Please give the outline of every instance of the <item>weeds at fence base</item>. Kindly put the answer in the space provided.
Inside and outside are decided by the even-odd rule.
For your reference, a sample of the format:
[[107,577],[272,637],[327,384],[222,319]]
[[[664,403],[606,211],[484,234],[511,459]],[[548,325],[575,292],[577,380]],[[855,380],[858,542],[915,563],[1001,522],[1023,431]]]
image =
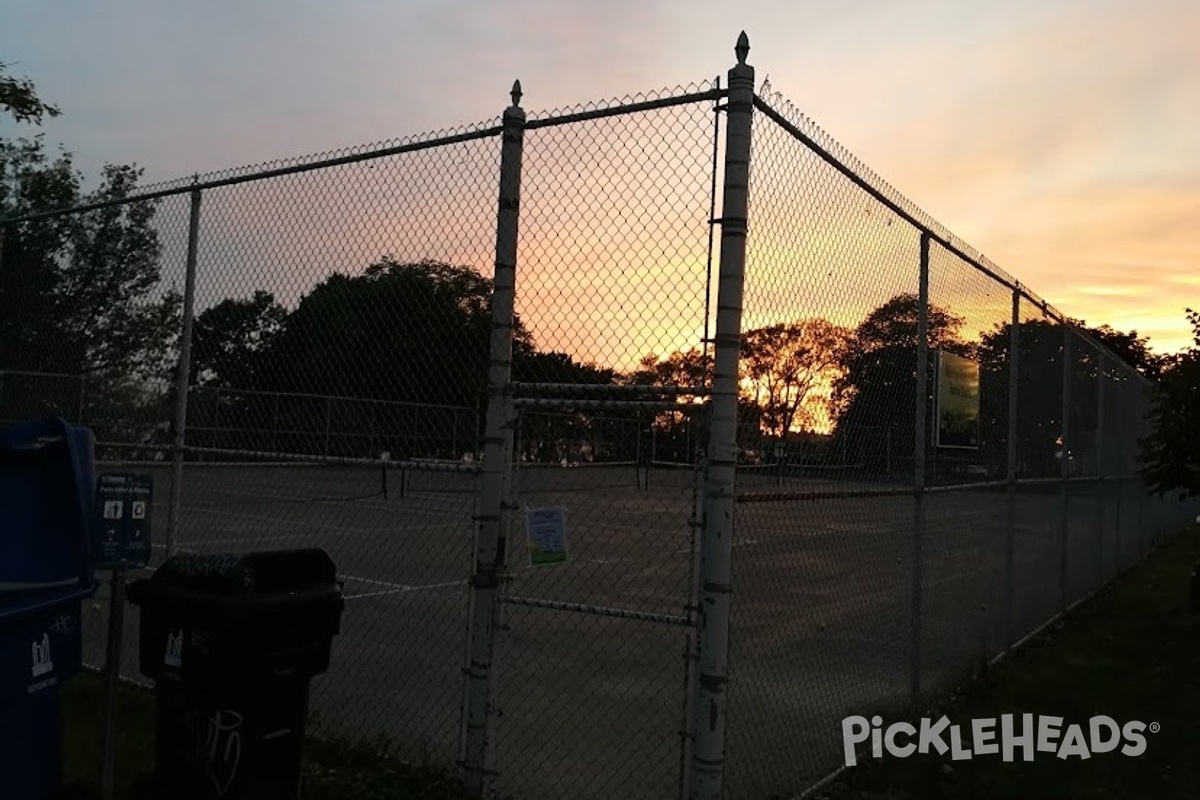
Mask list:
[[[368,741],[311,737],[306,741],[300,800],[468,800],[470,796],[463,784],[444,768],[407,762],[395,756],[390,740],[380,736]],[[104,685],[102,675],[86,671],[65,685],[63,696],[63,737],[64,783],[75,787],[79,797],[98,797],[99,734],[102,722]],[[140,777],[153,771],[154,747],[155,699],[152,691],[136,686],[121,685],[118,695],[119,718],[116,757],[115,798],[130,798]]]
[[1064,717],[1057,744],[1071,723],[1086,727],[1091,715],[1107,715],[1121,724],[1133,720],[1161,725],[1159,733],[1146,733],[1146,751],[1132,757],[1113,752],[1061,759],[1052,752],[1036,752],[1033,762],[1004,762],[999,755],[977,755],[966,761],[952,761],[950,753],[864,759],[810,796],[810,800],[906,800],[972,797],[981,800],[1018,797],[1029,800],[1067,797],[1181,799],[1200,797],[1200,765],[1194,757],[1200,749],[1200,686],[1194,678],[1200,665],[1200,615],[1189,611],[1189,576],[1200,555],[1200,526],[1194,526],[1162,545],[1149,559],[1039,634],[939,708],[924,713],[933,720],[944,714],[969,737],[971,720],[1025,714]]
[[468,800],[471,796],[463,784],[440,767],[408,763],[394,756],[392,746],[386,737],[380,736],[369,742],[358,742],[347,739],[311,739],[307,742],[301,800],[391,800],[396,797],[408,800]]

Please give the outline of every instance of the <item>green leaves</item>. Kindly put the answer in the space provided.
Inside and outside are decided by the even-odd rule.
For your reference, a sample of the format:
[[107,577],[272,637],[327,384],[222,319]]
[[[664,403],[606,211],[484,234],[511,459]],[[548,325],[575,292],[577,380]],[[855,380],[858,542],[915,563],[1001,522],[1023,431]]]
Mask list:
[[[147,201],[105,207],[81,213],[43,216],[4,225],[0,267],[0,369],[86,376],[92,407],[102,406],[105,420],[144,418],[146,409],[162,400],[162,387],[175,365],[181,318],[180,293],[162,285],[160,271],[162,252],[155,224],[157,202]],[[135,194],[143,171],[132,165],[107,165],[93,191],[87,192],[68,152],[49,153],[40,134],[31,139],[0,140],[0,219],[23,219],[82,205],[129,198]],[[31,82],[0,75],[0,105],[18,121],[39,123],[44,116],[58,116],[58,109],[39,100]]]
[[44,116],[57,117],[62,113],[59,108],[44,102],[40,99],[31,80],[24,78],[19,79],[5,74],[8,65],[0,62],[0,107],[18,122],[40,125]]
[[1189,496],[1200,495],[1200,314],[1189,308],[1186,313],[1193,330],[1193,345],[1168,361],[1154,390],[1149,433],[1141,442],[1140,464],[1142,476],[1151,490],[1160,495],[1180,491]]

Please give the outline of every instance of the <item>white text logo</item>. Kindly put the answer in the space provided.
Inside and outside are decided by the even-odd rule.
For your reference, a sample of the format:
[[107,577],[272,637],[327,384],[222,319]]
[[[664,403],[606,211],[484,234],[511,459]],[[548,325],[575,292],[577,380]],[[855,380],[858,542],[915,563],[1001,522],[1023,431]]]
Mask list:
[[1119,751],[1126,756],[1137,756],[1145,752],[1147,743],[1143,732],[1158,733],[1159,723],[1127,722],[1122,726],[1106,715],[1092,716],[1085,725],[1073,724],[1063,728],[1063,717],[1033,715],[1026,713],[1017,721],[1012,714],[1000,715],[998,731],[996,718],[973,719],[964,738],[964,730],[944,716],[937,720],[921,719],[918,728],[907,722],[896,722],[884,728],[881,717],[850,716],[841,721],[846,767],[857,764],[856,747],[870,739],[872,757],[882,758],[885,751],[896,758],[905,758],[915,753],[928,754],[933,748],[940,756],[950,752],[951,760],[969,760],[975,756],[1000,754],[1004,762],[1012,762],[1018,751],[1024,761],[1033,761],[1035,753],[1052,753],[1062,760],[1074,756],[1087,760],[1091,755]]

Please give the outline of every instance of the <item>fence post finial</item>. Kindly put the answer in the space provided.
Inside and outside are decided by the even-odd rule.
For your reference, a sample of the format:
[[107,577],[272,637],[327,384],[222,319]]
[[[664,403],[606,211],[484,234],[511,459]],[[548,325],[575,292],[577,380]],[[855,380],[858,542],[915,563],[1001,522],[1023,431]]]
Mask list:
[[744,65],[750,49],[748,37],[744,29],[739,35],[735,48],[735,53],[737,57],[739,65]]
[[519,107],[522,94],[522,88],[519,79],[514,81],[510,94],[511,94],[513,107]]

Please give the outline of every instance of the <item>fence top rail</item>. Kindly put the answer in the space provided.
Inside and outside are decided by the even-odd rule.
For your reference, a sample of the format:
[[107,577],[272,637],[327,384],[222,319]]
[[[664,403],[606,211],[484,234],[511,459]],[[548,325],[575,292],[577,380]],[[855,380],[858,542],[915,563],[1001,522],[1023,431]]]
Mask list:
[[[441,132],[407,138],[381,146],[353,147],[327,155],[302,156],[276,166],[259,165],[242,167],[151,184],[133,195],[0,220],[0,226],[10,225],[99,210],[116,206],[162,199],[167,197],[352,164],[422,150],[500,136],[503,130],[501,122],[491,121],[463,127],[454,132]],[[679,89],[672,93],[639,101],[624,100],[612,105],[601,105],[570,113],[555,113],[526,122],[523,127],[528,130],[719,99],[728,92],[715,86],[706,90]]]
[[563,383],[513,382],[508,386],[515,395],[534,396],[545,394],[560,396],[592,395],[597,394],[632,395],[636,394],[649,395],[706,395],[710,393],[710,388],[699,386],[681,386],[633,383],[627,384],[605,383]]
[[313,393],[261,390],[199,384],[194,384],[189,387],[189,394],[211,393],[215,394],[242,395],[319,400],[411,408],[422,408],[473,412],[477,409],[470,406],[458,406],[454,405],[339,395],[330,395]]
[[[475,474],[482,473],[482,464],[474,462],[447,461],[420,459],[394,460],[390,458],[371,458],[328,456],[235,448],[223,448],[185,445],[177,449],[183,453],[227,456],[233,458],[255,459],[264,463],[284,463],[374,467],[420,471]],[[173,449],[168,444],[157,448],[165,451]],[[256,462],[250,461],[246,464],[253,467]]]
[[526,130],[530,130],[591,120],[636,113],[722,99],[728,95],[728,90],[715,86],[711,88],[637,101],[629,101],[614,105],[583,109],[579,111],[558,113],[529,120],[522,126]]
[[150,185],[143,191],[128,196],[0,220],[0,227],[74,214],[89,212],[117,206],[162,199],[166,197],[202,191],[362,162],[385,157],[500,136],[503,127],[498,125],[470,128],[461,132],[425,138],[415,138],[385,147],[312,160],[250,172],[240,168],[213,173],[208,177],[197,175],[189,182],[178,180]]
[[17,370],[0,368],[0,375],[30,376],[37,377],[58,378],[76,380],[82,380],[86,379],[88,373],[63,373],[45,372],[26,370]]

